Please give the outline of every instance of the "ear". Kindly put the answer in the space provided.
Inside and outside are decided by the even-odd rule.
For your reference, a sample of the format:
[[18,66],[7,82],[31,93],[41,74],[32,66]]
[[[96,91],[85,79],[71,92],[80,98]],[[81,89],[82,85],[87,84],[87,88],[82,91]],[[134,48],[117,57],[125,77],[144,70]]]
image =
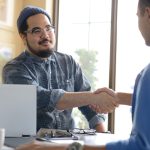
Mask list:
[[20,36],[22,40],[25,40],[26,39],[26,35],[21,33],[19,33]]
[[25,45],[26,45],[26,35],[21,33],[19,34]]
[[145,14],[146,12],[149,19],[150,17],[150,7],[146,7],[145,10]]

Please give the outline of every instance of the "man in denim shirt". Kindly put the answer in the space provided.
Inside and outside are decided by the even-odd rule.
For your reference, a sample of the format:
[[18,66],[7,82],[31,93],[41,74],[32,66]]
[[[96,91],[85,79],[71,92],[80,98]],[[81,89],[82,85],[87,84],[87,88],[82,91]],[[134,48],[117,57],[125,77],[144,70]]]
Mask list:
[[80,110],[85,116],[89,122],[90,128],[95,128],[99,132],[105,131],[103,124],[105,119],[103,114],[98,114],[87,106],[91,104],[98,105],[101,109],[101,113],[111,112],[117,105],[117,102],[114,95],[110,92],[109,94],[103,91],[97,94],[89,92],[91,88],[89,83],[83,74],[80,67],[74,60],[71,56],[54,51],[55,41],[55,35],[53,26],[51,25],[51,21],[50,17],[45,10],[37,7],[29,6],[24,8],[20,14],[17,21],[17,25],[19,33],[27,49],[17,57],[11,61],[6,64],[3,70],[3,82],[7,84],[31,84],[37,86],[37,131],[41,128],[70,129],[74,128],[74,122],[71,116],[72,108],[75,107],[79,107]]

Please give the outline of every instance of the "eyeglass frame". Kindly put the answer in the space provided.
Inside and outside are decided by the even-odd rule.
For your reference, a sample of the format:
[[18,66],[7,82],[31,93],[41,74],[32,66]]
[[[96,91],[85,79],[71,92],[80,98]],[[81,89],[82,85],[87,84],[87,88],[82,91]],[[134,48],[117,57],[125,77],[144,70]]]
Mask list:
[[[43,32],[47,32],[45,33],[49,34],[55,31],[55,27],[51,25],[47,25],[45,28],[35,27],[34,27],[31,29],[30,29],[23,32],[27,34],[28,33],[29,33],[33,35],[34,36],[39,36],[43,35]],[[38,30],[40,31],[35,31]]]

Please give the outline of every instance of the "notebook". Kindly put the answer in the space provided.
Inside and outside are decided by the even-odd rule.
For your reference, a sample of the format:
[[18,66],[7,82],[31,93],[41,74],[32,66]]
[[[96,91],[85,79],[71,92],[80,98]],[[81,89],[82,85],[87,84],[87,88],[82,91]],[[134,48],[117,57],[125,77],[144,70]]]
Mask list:
[[7,84],[0,84],[0,128],[5,128],[5,136],[8,137],[16,137],[29,136],[36,135],[36,106],[37,108],[36,101],[36,87],[32,85],[25,85]]

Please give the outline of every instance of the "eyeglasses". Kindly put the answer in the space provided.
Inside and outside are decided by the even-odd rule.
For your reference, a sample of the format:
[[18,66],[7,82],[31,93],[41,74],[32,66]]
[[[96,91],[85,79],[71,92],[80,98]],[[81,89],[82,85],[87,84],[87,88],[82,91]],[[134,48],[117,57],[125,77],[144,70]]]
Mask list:
[[84,129],[74,128],[73,130],[69,130],[70,133],[75,134],[84,134],[93,135],[97,132],[96,131],[95,129]]
[[35,27],[29,30],[25,31],[25,33],[30,33],[34,36],[40,36],[44,33],[42,32],[47,32],[45,33],[49,34],[53,32],[54,32],[55,28],[51,25],[46,26],[45,28]]

